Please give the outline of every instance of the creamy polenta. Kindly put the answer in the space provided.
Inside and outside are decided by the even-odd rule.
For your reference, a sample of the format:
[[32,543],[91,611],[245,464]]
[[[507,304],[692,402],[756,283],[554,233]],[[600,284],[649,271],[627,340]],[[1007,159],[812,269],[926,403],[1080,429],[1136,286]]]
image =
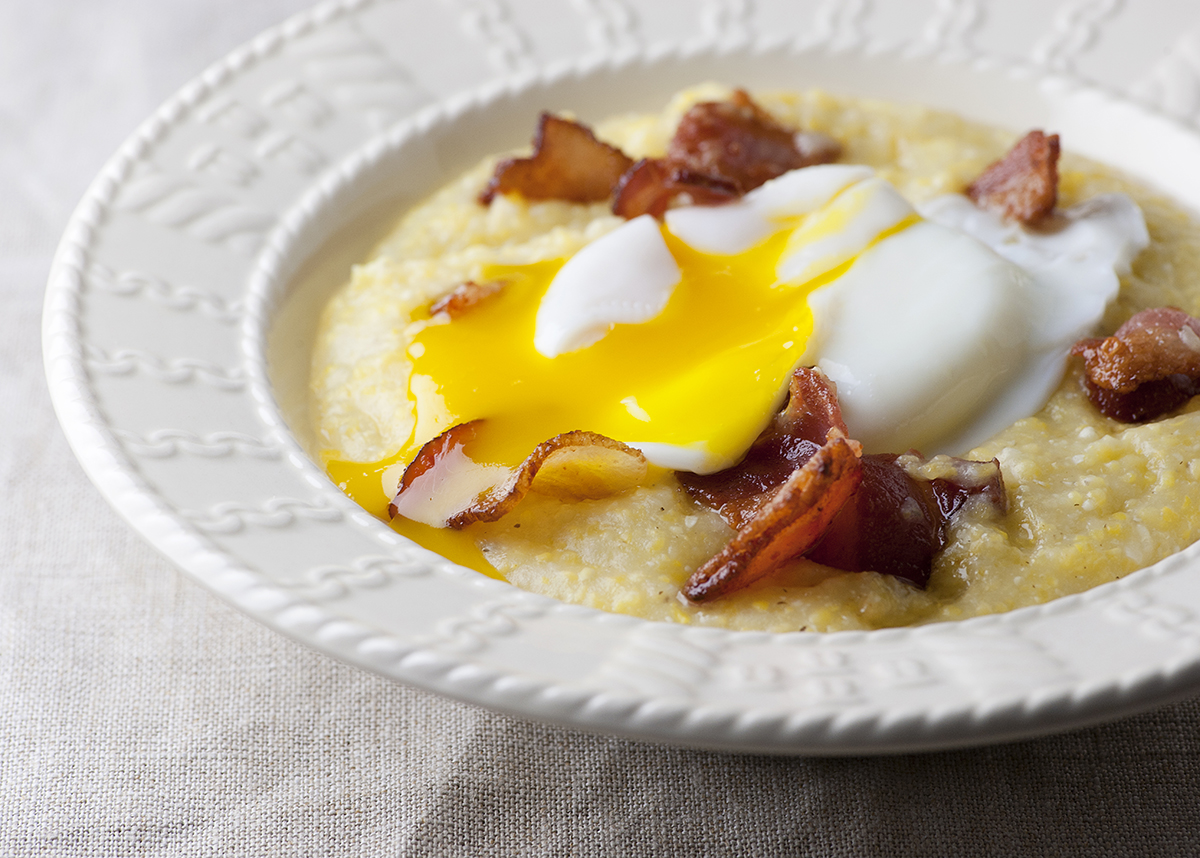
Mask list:
[[[963,455],[976,460],[999,459],[1009,495],[1009,514],[1001,519],[964,512],[957,517],[925,591],[883,574],[836,572],[801,559],[767,581],[712,604],[690,607],[677,597],[684,580],[731,539],[733,531],[719,516],[689,499],[670,472],[656,468],[638,489],[599,500],[566,502],[534,493],[503,519],[453,533],[405,524],[397,528],[450,557],[529,590],[571,602],[652,619],[770,631],[864,629],[958,619],[1031,605],[1108,582],[1178,551],[1200,537],[1200,467],[1191,453],[1200,431],[1200,403],[1147,425],[1127,426],[1100,416],[1081,391],[1079,368],[1073,365],[1046,407]],[[492,157],[408,212],[367,263],[356,267],[324,312],[312,360],[312,410],[321,456],[334,479],[369,511],[386,518],[386,506],[404,464],[393,459],[413,438],[430,439],[444,428],[434,408],[415,410],[410,389],[412,324],[430,302],[495,265],[520,265],[568,257],[623,222],[603,203],[532,202],[500,195],[486,208],[476,198],[496,166]],[[962,188],[1010,147],[1015,135],[931,109],[841,98],[814,91],[800,94],[758,93],[755,99],[783,123],[832,135],[845,146],[841,161],[872,166],[914,204]],[[1152,238],[1108,310],[1099,333],[1108,334],[1137,310],[1169,304],[1200,315],[1200,225],[1178,205],[1105,167],[1065,154],[1060,165],[1060,204],[1066,206],[1108,191],[1126,192],[1142,209]],[[680,93],[661,115],[620,116],[593,126],[597,136],[635,158],[661,156],[682,114],[696,102],[724,99],[731,90],[707,84]]]

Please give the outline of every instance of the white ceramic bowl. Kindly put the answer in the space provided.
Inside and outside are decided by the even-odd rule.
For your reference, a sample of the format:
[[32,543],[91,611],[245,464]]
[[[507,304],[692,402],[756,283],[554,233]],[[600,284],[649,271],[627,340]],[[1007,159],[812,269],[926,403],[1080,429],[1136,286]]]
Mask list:
[[[93,480],[131,524],[189,573],[250,615],[310,646],[385,676],[510,713],[573,727],[699,746],[787,753],[858,753],[954,746],[1027,736],[1120,715],[1192,693],[1200,677],[1200,549],[1195,547],[1112,585],[1010,614],[918,628],[830,635],[737,633],[653,623],[554,602],[465,570],[402,539],[343,496],[307,455],[307,355],[320,305],[405,207],[487,154],[522,143],[541,109],[572,109],[587,120],[622,111],[655,108],[681,86],[713,78],[753,87],[813,87],[950,108],[987,123],[1058,130],[1073,150],[1121,167],[1200,210],[1200,138],[1192,128],[1078,77],[1110,39],[1162,43],[1137,70],[1125,49],[1119,73],[1180,114],[1193,109],[1183,80],[1191,53],[1169,52],[1182,21],[1200,26],[1200,13],[1183,3],[1155,2],[1131,25],[1121,4],[1075,3],[1055,12],[1030,4],[1019,32],[1007,28],[1019,4],[849,3],[660,3],[635,15],[622,4],[463,3],[459,11],[393,2],[329,4],[266,33],[188,86],[141,128],[102,172],[73,219],[54,265],[45,308],[45,350],[52,395],[70,442]],[[1153,15],[1171,12],[1177,24],[1164,30]]]

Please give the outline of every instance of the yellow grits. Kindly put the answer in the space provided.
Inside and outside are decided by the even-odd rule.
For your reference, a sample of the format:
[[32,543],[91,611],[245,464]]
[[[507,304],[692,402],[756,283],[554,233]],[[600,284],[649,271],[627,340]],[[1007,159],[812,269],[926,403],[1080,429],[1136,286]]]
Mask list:
[[[669,473],[654,469],[647,485],[610,498],[569,503],[533,493],[498,523],[471,525],[459,535],[411,524],[399,528],[433,549],[529,590],[571,602],[658,620],[774,631],[864,629],[965,618],[1035,604],[1110,581],[1178,551],[1200,537],[1200,467],[1191,454],[1200,433],[1200,401],[1146,426],[1124,426],[1099,415],[1082,394],[1076,366],[1044,408],[966,454],[975,459],[999,457],[1009,493],[1010,514],[1000,521],[960,515],[925,591],[876,573],[839,573],[799,560],[764,584],[702,608],[683,605],[677,596],[681,583],[733,535],[721,518],[690,501]],[[501,195],[486,209],[474,201],[496,163],[490,158],[407,213],[370,261],[353,269],[350,280],[325,309],[312,361],[312,414],[329,474],[370,511],[386,518],[385,480],[394,485],[402,467],[392,464],[401,450],[448,428],[423,392],[419,418],[409,397],[409,346],[429,303],[466,280],[482,280],[489,269],[563,259],[622,222],[606,206],[527,201]],[[1016,135],[922,107],[846,99],[814,91],[797,94],[759,93],[754,98],[784,123],[831,134],[846,147],[841,161],[871,165],[913,202],[959,190],[1009,148]],[[1098,333],[1107,334],[1137,310],[1169,304],[1200,315],[1200,226],[1180,206],[1111,170],[1065,154],[1060,165],[1060,206],[1109,191],[1125,191],[1142,207],[1153,242],[1133,266]],[[707,84],[679,94],[661,115],[620,116],[599,124],[594,131],[635,158],[662,154],[682,113],[695,102],[728,97],[728,88]]]

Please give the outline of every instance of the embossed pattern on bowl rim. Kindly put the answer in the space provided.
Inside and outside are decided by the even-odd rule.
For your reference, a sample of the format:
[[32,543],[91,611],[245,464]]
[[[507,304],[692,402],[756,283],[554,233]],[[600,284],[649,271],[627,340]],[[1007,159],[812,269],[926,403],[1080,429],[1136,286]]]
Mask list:
[[[755,51],[756,22],[793,5],[716,3],[695,7],[696,29],[653,44],[617,2],[551,7],[462,2],[459,16],[381,0],[327,4],[267,32],[188,85],[140,128],[102,172],[77,210],[56,257],[45,304],[44,347],[52,395],[69,440],[88,473],[121,514],[182,568],[251,616],[315,648],[385,676],[512,713],[579,728],[693,745],[790,753],[848,753],[943,747],[1030,735],[1121,714],[1190,693],[1200,673],[1200,589],[1190,581],[1200,552],[1191,549],[1115,584],[1029,610],[924,628],[818,636],[750,634],[649,623],[557,603],[478,576],[403,541],[348,501],[312,466],[279,417],[262,362],[248,360],[273,308],[269,293],[243,284],[287,269],[286,249],[321,207],[393,146],[437,120],[559,75],[583,75],[638,59]],[[886,45],[869,35],[871,14],[851,3],[815,3],[811,33],[772,39],[843,64],[881,54],[988,69],[1123,109],[1103,88],[1079,88],[1087,54],[1129,12],[1121,3],[1081,3],[1035,14],[1045,33],[1023,56],[979,55],[995,6],[940,3],[912,38]],[[1136,93],[1187,120],[1200,113],[1184,96],[1192,47],[1187,33],[1145,69],[1129,69]],[[402,23],[444,50],[475,48],[481,62],[437,87],[375,33],[400,34]],[[570,60],[570,35],[595,47],[583,60]],[[1162,1],[1157,12],[1185,17],[1185,5]],[[367,147],[362,140],[399,122]],[[669,3],[682,18],[694,7]]]

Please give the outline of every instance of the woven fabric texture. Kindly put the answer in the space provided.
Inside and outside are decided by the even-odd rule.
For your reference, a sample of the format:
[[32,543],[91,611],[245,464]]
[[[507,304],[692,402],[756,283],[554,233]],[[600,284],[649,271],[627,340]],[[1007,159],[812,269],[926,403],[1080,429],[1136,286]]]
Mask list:
[[384,681],[297,646],[237,613],[167,564],[110,510],[76,465],[51,412],[39,359],[41,297],[55,241],[91,176],[137,122],[197,70],[273,22],[307,6],[305,0],[174,0],[170,4],[139,0],[0,3],[0,405],[0,460],[5,510],[0,529],[0,856],[290,856],[811,855],[815,856],[1200,854],[1200,702],[1187,702],[1125,721],[1037,741],[960,752],[868,759],[788,759],[706,753],[578,734],[496,715]]

